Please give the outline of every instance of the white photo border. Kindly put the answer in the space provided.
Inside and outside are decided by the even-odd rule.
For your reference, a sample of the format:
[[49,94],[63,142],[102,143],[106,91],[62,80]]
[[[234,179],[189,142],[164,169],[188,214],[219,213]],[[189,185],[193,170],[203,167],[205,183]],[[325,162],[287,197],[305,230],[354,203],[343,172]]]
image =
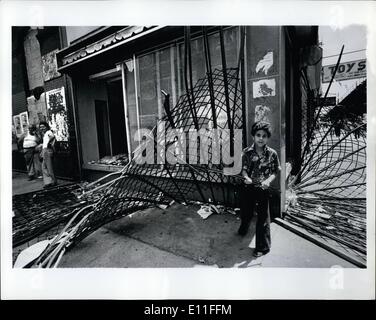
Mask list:
[[[134,1],[0,1],[0,21],[2,45],[0,52],[1,61],[0,88],[0,139],[1,155],[0,159],[1,251],[1,292],[3,299],[230,299],[375,299],[375,175],[376,123],[375,92],[369,89],[376,87],[376,10],[376,3],[371,1],[217,1],[153,1],[139,0]],[[367,269],[256,268],[238,269],[195,268],[187,269],[157,269],[149,268],[127,269],[12,269],[12,203],[12,198],[11,119],[12,98],[11,93],[11,26],[33,26],[154,25],[203,25],[330,25],[337,29],[352,24],[367,25],[367,85],[368,125],[367,140]],[[335,276],[342,276],[343,287],[332,286]]]

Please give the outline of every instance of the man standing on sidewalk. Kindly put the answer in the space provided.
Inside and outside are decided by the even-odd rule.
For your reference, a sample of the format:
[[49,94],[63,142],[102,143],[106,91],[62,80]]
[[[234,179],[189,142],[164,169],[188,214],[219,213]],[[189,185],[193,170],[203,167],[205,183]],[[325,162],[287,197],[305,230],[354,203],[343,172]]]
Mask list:
[[39,177],[41,174],[41,168],[38,157],[37,153],[38,153],[36,148],[40,141],[39,137],[36,134],[36,127],[34,124],[30,124],[26,135],[23,139],[23,151],[28,173],[28,180],[32,180],[36,177]]
[[41,157],[43,158],[42,166],[43,180],[44,184],[44,188],[48,188],[57,185],[57,180],[54,173],[54,167],[53,163],[54,159],[54,150],[55,136],[51,130],[47,122],[40,122],[39,128],[43,136],[43,141]]

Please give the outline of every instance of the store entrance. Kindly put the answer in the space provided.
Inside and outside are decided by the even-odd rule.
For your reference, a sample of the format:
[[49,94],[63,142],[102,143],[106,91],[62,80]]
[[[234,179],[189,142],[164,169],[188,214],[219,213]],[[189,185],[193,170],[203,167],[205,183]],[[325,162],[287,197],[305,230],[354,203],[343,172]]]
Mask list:
[[98,149],[99,159],[95,161],[90,164],[96,164],[110,166],[122,166],[128,163],[128,151],[124,109],[122,85],[121,78],[117,77],[108,80],[104,82],[107,95],[106,100],[95,100],[96,121],[98,144]]
[[108,101],[109,115],[110,132],[111,138],[112,151],[111,155],[113,156],[127,154],[127,142],[125,122],[124,107],[123,101],[122,84],[121,80],[117,80],[115,81],[107,82]]

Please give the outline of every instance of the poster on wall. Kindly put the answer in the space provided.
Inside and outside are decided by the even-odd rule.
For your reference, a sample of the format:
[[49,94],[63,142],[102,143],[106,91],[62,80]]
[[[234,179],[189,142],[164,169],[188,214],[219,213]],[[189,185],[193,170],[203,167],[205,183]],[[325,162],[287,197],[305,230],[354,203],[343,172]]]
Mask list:
[[28,112],[26,111],[21,113],[20,114],[20,118],[22,130],[23,133],[26,133],[28,131],[29,121],[28,116]]
[[47,112],[47,119],[52,131],[54,132],[57,142],[60,142],[60,146],[63,148],[67,148],[69,135],[68,131],[67,114],[65,94],[64,87],[56,89],[46,92]]
[[273,79],[265,79],[253,82],[253,98],[267,97],[276,95],[276,84],[275,79],[271,78]]
[[15,135],[16,133],[17,138],[21,136],[23,132],[21,124],[21,120],[20,115],[17,115],[13,116],[13,120],[15,131]]
[[268,106],[262,105],[257,105],[255,108],[255,121],[260,121],[271,122],[270,119],[270,114],[271,110]]
[[56,70],[58,69],[57,65],[56,54],[58,50],[59,49],[56,49],[42,56],[43,75],[44,81],[47,81],[55,78],[61,76],[61,74]]

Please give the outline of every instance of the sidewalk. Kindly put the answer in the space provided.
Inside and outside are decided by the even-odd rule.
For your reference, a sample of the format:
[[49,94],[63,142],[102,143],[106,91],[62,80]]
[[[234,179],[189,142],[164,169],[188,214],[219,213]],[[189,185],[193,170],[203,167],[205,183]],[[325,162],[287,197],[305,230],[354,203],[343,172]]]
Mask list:
[[[334,265],[350,268],[355,266],[344,260],[274,223],[271,227],[272,239],[272,248],[269,254],[257,259],[252,257],[255,227],[254,220],[248,233],[245,237],[241,237],[236,234],[240,221],[238,215],[226,214],[214,214],[204,220],[197,213],[199,205],[186,206],[176,203],[165,210],[154,208],[144,210],[111,222],[97,230],[79,243],[64,255],[59,266],[63,268],[97,267],[118,268],[128,268],[147,267],[151,268],[186,267],[218,267],[222,268],[237,267],[283,267],[306,268],[328,268]],[[33,188],[41,187],[42,181],[27,181],[27,176],[17,173],[13,175],[13,188],[16,192],[33,191]]]
[[237,231],[240,221],[238,215],[224,214],[219,215],[215,214],[204,220],[197,214],[198,205],[186,206],[175,204],[166,210],[156,209],[148,209],[112,222],[99,229],[81,242],[64,256],[59,267],[195,267],[208,266],[225,268],[234,267],[270,267],[327,268],[337,264],[343,267],[355,267],[348,262],[281,227],[272,222],[272,248],[269,254],[257,259],[252,256],[254,245],[255,224],[252,223],[249,233],[244,237],[237,236]]
[[[15,195],[32,192],[38,191],[43,189],[43,179],[39,178],[29,181],[26,173],[19,172],[15,171],[12,171],[12,187],[13,195]],[[57,179],[58,185],[62,185],[71,183],[70,181],[59,179]]]

